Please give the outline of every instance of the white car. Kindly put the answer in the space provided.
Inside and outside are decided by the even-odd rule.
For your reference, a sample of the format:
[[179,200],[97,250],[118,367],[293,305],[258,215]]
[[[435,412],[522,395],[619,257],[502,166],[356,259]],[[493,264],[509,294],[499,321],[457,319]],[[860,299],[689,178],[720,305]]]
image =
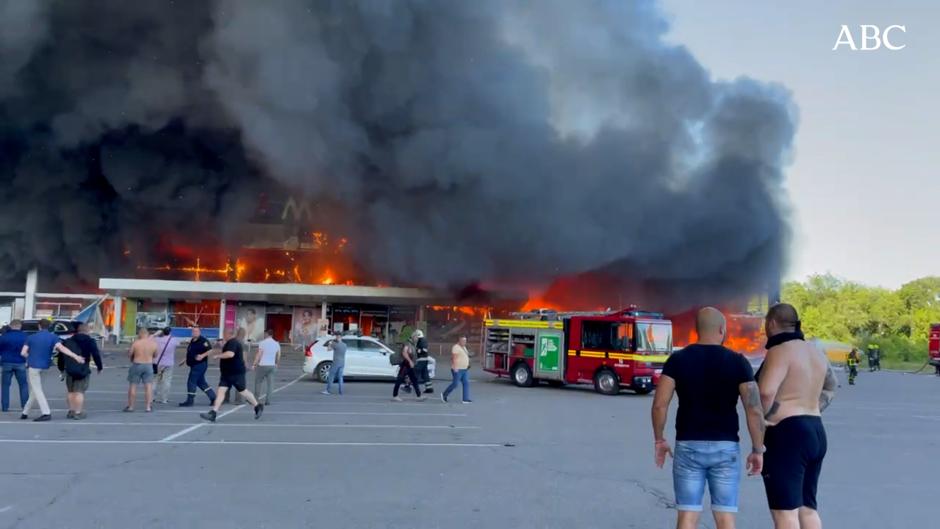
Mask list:
[[[341,338],[347,346],[344,377],[373,378],[396,378],[400,367],[390,364],[389,357],[394,351],[376,338],[361,336],[345,336]],[[326,383],[333,358],[333,352],[326,347],[327,343],[335,338],[331,336],[325,336],[320,338],[305,350],[305,358],[303,368],[304,373],[313,374],[315,379]],[[434,358],[429,358],[429,374],[433,380],[436,373],[436,362]]]

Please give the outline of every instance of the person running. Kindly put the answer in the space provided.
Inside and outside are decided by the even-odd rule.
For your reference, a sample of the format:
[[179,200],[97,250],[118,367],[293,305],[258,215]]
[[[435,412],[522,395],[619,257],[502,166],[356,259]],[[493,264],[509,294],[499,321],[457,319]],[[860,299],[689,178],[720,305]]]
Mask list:
[[197,389],[204,391],[209,399],[211,405],[215,403],[216,393],[209,385],[206,379],[206,374],[208,367],[208,358],[212,349],[212,344],[201,333],[201,329],[194,326],[191,331],[192,337],[188,346],[184,362],[190,369],[187,381],[187,398],[184,402],[177,404],[181,407],[193,407]]
[[[280,344],[273,337],[275,332],[271,329],[265,330],[265,338],[258,345],[258,349],[253,362],[252,368],[255,372],[254,383],[254,393],[258,401],[268,407],[271,403],[271,398],[273,394],[273,382],[275,373],[280,360],[281,352]],[[261,390],[262,383],[265,385],[265,391],[262,395]]]
[[452,382],[441,395],[441,400],[446,403],[450,394],[456,389],[458,382],[462,385],[462,402],[468,404],[472,402],[470,395],[469,382],[469,352],[466,346],[467,342],[467,336],[461,336],[456,344],[452,347],[451,356],[451,362]]
[[[725,316],[715,308],[707,307],[697,313],[696,326],[699,341],[671,355],[665,364],[652,406],[655,462],[659,469],[663,467],[667,455],[674,456],[673,477],[678,529],[691,529],[697,527],[702,508],[706,483],[710,492],[711,508],[718,529],[732,529],[735,525],[735,515],[738,511],[739,484],[741,475],[738,416],[736,406],[739,398],[744,406],[752,449],[747,458],[747,469],[750,476],[761,472],[764,449],[764,426],[759,391],[747,358],[722,346],[727,335]],[[676,420],[676,446],[674,454],[664,435],[669,406],[674,394],[678,394],[679,404]]]
[[429,367],[429,346],[428,341],[423,332],[419,329],[414,332],[415,346],[415,372],[419,384],[423,384],[424,393],[430,394],[434,392],[433,387],[433,381],[430,376]]
[[99,374],[103,371],[103,365],[99,349],[95,340],[88,335],[88,323],[80,323],[75,334],[62,344],[83,358],[84,362],[80,363],[70,362],[67,355],[58,355],[58,369],[65,374],[65,381],[67,392],[67,400],[69,408],[67,418],[71,419],[80,420],[87,418],[84,407],[84,398],[90,384],[91,372],[90,366],[93,359]]
[[770,308],[765,321],[765,331],[768,338],[766,359],[757,376],[767,427],[765,439],[767,450],[762,473],[769,506],[776,529],[821,529],[822,523],[817,508],[817,489],[823,461],[827,451],[827,438],[821,415],[833,398],[838,381],[823,351],[804,340],[798,313],[791,304],[778,304]]
[[326,389],[321,393],[325,395],[331,395],[331,389],[335,379],[338,383],[338,391],[339,395],[343,395],[344,391],[344,372],[347,347],[346,343],[342,339],[336,338],[328,342],[327,347],[333,354],[332,363],[328,372]]
[[201,418],[210,422],[215,422],[219,411],[230,388],[234,389],[239,394],[253,407],[256,421],[263,413],[264,405],[258,402],[253,394],[247,390],[246,377],[246,367],[242,345],[245,338],[245,329],[239,329],[235,338],[229,339],[223,347],[221,353],[212,356],[219,359],[220,371],[220,379],[216,399],[212,407],[208,412],[200,414]]
[[421,390],[415,372],[414,349],[410,342],[406,342],[401,349],[402,359],[393,389],[393,396],[392,400],[396,402],[403,402],[399,395],[399,391],[403,382],[405,381],[406,377],[410,380],[413,386],[417,400],[422,401],[426,399],[421,394]]
[[145,393],[146,413],[152,411],[154,373],[153,368],[158,350],[158,346],[146,327],[140,327],[137,338],[132,344],[128,354],[131,364],[128,369],[127,379],[129,384],[127,405],[123,412],[133,412],[136,403],[137,387],[140,384],[144,385]]
[[22,320],[16,319],[9,323],[9,329],[0,336],[0,360],[2,367],[2,404],[2,412],[9,412],[10,400],[10,391],[13,378],[17,381],[20,398],[21,409],[25,408],[26,403],[29,399],[26,360],[21,353],[28,336],[22,331]]
[[154,384],[155,388],[155,402],[162,404],[167,404],[171,390],[173,371],[175,364],[175,351],[180,343],[179,338],[172,337],[172,328],[166,327],[161,332],[160,336],[156,338],[157,346],[159,353],[155,361],[156,371]]
[[[249,355],[251,350],[251,343],[247,338],[248,334],[246,329],[238,329],[238,331],[234,330],[227,330],[224,336],[223,346],[233,337],[238,338],[242,347],[243,355]],[[244,400],[240,393],[234,392],[228,392],[224,397],[223,403],[230,403],[236,405],[241,405]]]
[[858,368],[860,361],[857,349],[853,348],[847,356],[846,359],[846,365],[849,371],[848,379],[849,385],[855,385],[855,381],[858,375]]
[[57,336],[48,330],[51,325],[51,321],[47,319],[39,320],[40,331],[28,337],[21,351],[21,355],[26,359],[28,368],[29,398],[23,409],[20,419],[27,420],[33,404],[38,404],[41,411],[41,416],[33,420],[37,422],[43,422],[51,420],[51,410],[43,391],[42,382],[42,375],[52,366],[52,357],[55,352],[66,355],[79,363],[84,363],[84,358],[65,347]]

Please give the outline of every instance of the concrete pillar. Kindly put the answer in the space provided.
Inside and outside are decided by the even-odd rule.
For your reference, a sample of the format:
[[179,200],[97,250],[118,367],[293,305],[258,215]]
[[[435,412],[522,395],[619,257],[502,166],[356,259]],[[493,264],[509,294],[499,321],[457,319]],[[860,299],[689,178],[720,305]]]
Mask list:
[[222,299],[220,303],[220,307],[219,330],[219,339],[223,338],[224,334],[224,330],[226,313],[226,300]]
[[28,271],[26,281],[25,297],[24,318],[27,319],[31,319],[35,318],[36,300],[36,296],[38,281],[38,268],[33,268]]
[[13,305],[13,319],[25,319],[25,298],[15,298]]
[[121,340],[123,327],[124,323],[122,318],[123,306],[123,298],[119,296],[113,297],[114,301],[113,307],[114,315],[112,329],[112,334],[114,337],[116,343],[120,343]]
[[327,317],[327,311],[328,309],[327,304],[324,300],[324,302],[321,302],[321,314],[320,318],[322,319],[326,319]]

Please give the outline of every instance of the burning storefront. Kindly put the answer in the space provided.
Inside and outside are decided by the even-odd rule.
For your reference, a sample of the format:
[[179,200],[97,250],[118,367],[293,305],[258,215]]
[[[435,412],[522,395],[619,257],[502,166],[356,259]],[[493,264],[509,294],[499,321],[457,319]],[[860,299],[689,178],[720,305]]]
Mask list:
[[[368,2],[127,2],[104,0],[92,18],[78,2],[34,3],[6,14],[9,27],[23,28],[4,41],[0,85],[0,186],[11,199],[0,210],[0,282],[13,281],[7,299],[36,299],[23,282],[28,270],[39,269],[41,292],[113,296],[113,334],[147,322],[226,324],[233,305],[235,321],[268,321],[279,329],[303,325],[389,328],[406,306],[419,319],[424,305],[494,307],[487,299],[466,300],[465,290],[541,292],[550,282],[587,273],[608,278],[594,285],[590,309],[636,305],[670,313],[763,291],[784,272],[790,235],[784,173],[790,158],[798,113],[786,88],[745,78],[716,81],[688,50],[668,40],[666,18],[649,2],[544,2],[535,10],[526,2],[488,0],[443,3],[403,0],[393,14]],[[529,307],[549,303],[568,308],[564,296],[544,295]],[[453,311],[435,310],[446,328]],[[397,287],[412,294],[389,295]]]

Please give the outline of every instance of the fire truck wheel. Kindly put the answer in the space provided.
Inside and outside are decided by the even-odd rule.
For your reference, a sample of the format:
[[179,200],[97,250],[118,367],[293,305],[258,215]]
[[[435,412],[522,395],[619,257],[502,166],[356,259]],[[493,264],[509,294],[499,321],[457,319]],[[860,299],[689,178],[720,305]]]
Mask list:
[[520,387],[530,387],[534,385],[534,378],[531,370],[525,362],[519,362],[512,368],[512,379],[515,384]]
[[601,369],[594,375],[594,385],[597,392],[607,395],[615,395],[619,393],[620,389],[620,384],[619,377],[612,371],[608,369]]

